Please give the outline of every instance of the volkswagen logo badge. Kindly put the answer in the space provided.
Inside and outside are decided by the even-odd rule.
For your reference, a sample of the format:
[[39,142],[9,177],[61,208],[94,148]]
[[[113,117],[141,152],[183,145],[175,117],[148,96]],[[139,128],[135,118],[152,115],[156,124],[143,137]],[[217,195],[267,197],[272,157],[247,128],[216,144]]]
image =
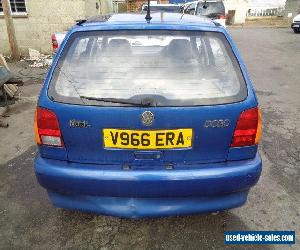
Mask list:
[[145,126],[149,126],[153,124],[154,120],[154,114],[150,111],[144,111],[141,115],[141,121]]

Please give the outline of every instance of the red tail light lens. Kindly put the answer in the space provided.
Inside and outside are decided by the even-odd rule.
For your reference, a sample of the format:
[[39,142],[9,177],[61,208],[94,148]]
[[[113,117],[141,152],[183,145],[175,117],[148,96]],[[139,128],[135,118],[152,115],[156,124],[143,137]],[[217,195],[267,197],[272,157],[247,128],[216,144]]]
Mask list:
[[56,51],[58,47],[58,43],[55,35],[54,34],[51,36],[52,44],[53,51]]
[[218,19],[226,19],[226,16],[224,15],[220,15],[219,14]]
[[261,113],[257,106],[256,108],[249,109],[242,112],[237,122],[237,124],[234,133],[232,142],[231,147],[238,147],[249,146],[258,144],[261,136],[262,130]]
[[45,145],[63,147],[63,141],[61,135],[61,133],[58,120],[54,112],[44,108],[38,107],[37,108],[35,118],[35,134],[37,143]]

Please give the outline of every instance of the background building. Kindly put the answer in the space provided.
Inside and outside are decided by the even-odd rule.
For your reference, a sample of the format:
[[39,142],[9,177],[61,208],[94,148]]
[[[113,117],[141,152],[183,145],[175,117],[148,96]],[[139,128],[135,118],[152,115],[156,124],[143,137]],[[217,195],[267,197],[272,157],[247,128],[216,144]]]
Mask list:
[[247,10],[248,2],[247,0],[225,0],[222,2],[224,2],[226,13],[230,12],[234,12],[233,24],[241,24],[245,23]]
[[248,7],[247,16],[252,17],[256,17],[275,16],[283,16],[284,12],[285,0],[248,0]]
[[[10,0],[17,41],[22,54],[28,54],[28,48],[32,48],[44,53],[51,53],[51,34],[68,30],[78,19],[84,19],[87,17],[98,14],[104,14],[112,11],[112,6],[111,1],[107,0],[53,0],[49,1],[43,0]],[[5,21],[3,15],[3,10],[0,3],[0,54],[9,54],[10,50],[8,40]]]
[[293,17],[300,13],[300,0],[288,0],[286,1],[285,10],[285,17],[288,17],[288,14],[291,13],[292,13],[292,17]]

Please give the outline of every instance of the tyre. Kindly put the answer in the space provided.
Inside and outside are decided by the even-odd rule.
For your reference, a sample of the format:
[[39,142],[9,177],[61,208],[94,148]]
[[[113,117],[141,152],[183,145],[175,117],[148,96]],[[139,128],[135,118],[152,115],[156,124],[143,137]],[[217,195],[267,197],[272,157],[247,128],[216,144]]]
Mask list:
[[295,28],[293,29],[294,33],[299,33],[300,31],[300,29],[297,29]]

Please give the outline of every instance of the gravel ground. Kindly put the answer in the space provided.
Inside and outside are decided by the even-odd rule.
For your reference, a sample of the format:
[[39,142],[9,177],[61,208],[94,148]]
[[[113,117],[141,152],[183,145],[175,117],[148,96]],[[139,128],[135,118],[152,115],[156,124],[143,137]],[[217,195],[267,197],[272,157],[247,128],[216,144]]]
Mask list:
[[[242,249],[299,249],[299,211],[300,127],[300,76],[299,72],[300,50],[300,35],[294,34],[291,29],[257,28],[236,28],[229,30],[237,43],[254,81],[263,114],[264,132],[260,151],[264,162],[262,176],[259,182],[250,193],[248,202],[245,206],[215,215],[211,214],[192,216],[155,219],[129,220],[63,210],[53,207],[49,202],[45,191],[37,184],[33,170],[33,159],[36,153],[33,137],[32,124],[34,108],[45,69],[32,69],[24,62],[10,64],[13,71],[22,75],[26,81],[20,92],[20,100],[10,107],[9,116],[5,120],[10,124],[9,128],[0,128],[1,147],[0,154],[0,249],[57,249],[64,248],[77,249],[81,248],[94,249],[224,249],[223,238],[223,230],[295,230],[298,235],[296,241],[297,245],[283,247],[278,245],[266,246],[257,246],[245,245]],[[241,246],[230,246],[230,249],[241,249]]]

